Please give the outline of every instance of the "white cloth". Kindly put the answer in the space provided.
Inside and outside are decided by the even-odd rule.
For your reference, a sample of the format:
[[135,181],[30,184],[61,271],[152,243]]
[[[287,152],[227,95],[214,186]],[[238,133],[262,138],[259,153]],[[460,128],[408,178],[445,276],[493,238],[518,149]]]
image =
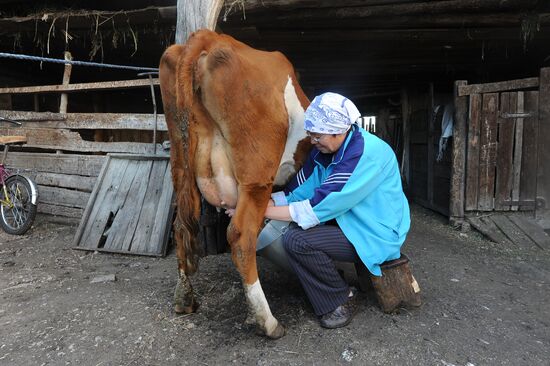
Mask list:
[[305,120],[304,125],[305,130],[316,133],[325,134],[342,134],[348,131],[351,125],[360,117],[360,113],[354,103],[345,97],[336,93],[329,92],[316,96],[305,112]]
[[[436,159],[437,163],[441,161],[443,157],[443,154],[446,149],[448,141],[448,138],[452,136],[454,119],[453,117],[454,111],[454,107],[452,103],[445,104],[442,120],[442,133],[439,142],[439,150]],[[433,113],[437,114],[439,107]]]

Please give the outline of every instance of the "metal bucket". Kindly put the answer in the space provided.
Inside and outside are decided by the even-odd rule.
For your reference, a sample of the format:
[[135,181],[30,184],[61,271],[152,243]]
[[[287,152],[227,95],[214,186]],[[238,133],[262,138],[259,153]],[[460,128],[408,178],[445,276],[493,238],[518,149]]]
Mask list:
[[267,220],[265,226],[258,236],[256,247],[256,254],[262,256],[282,269],[290,273],[294,273],[289,264],[286,252],[283,246],[283,234],[291,228],[296,227],[296,224],[291,222],[275,220]]

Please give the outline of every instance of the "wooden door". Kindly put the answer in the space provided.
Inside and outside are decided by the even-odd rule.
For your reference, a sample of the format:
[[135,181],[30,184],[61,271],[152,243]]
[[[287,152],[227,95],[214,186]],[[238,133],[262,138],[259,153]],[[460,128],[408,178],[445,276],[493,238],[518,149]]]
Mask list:
[[538,111],[538,91],[511,91],[507,92],[473,93],[469,98],[469,111],[467,125],[467,137],[465,192],[465,211],[490,211],[535,210],[537,182]]

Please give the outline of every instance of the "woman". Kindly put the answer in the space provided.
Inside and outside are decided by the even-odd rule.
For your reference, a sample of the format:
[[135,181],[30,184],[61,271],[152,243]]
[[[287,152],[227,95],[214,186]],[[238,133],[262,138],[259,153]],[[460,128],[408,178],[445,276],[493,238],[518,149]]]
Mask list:
[[297,275],[323,328],[337,328],[349,324],[353,315],[351,303],[353,293],[335,267],[333,260],[363,263],[373,275],[381,276],[380,263],[400,257],[400,248],[410,227],[409,205],[403,191],[396,157],[392,149],[384,141],[353,124],[360,116],[358,109],[350,100],[336,93],[325,93],[315,98],[305,113],[305,128],[314,146],[305,164],[284,192],[274,193],[265,214],[266,218],[295,222],[300,226],[285,232],[283,243],[291,266]]

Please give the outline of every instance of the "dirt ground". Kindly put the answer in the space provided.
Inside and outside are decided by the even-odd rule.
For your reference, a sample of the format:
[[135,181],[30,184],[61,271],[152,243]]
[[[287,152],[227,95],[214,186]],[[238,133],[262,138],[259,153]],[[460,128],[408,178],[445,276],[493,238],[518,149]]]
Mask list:
[[443,218],[413,205],[413,223],[411,232],[403,250],[411,259],[413,273],[420,285],[424,303],[422,307],[412,310],[403,309],[398,315],[387,315],[381,312],[372,293],[360,293],[358,311],[349,327],[336,330],[321,329],[296,279],[259,258],[260,277],[273,313],[286,327],[287,335],[275,341],[256,335],[253,327],[244,324],[246,304],[240,280],[228,254],[209,256],[203,259],[193,282],[202,304],[196,314],[180,316],[172,311],[172,295],[176,280],[176,258],[172,247],[165,258],[138,257],[78,251],[70,248],[76,228],[38,220],[26,236],[14,237],[0,232],[0,365],[7,365],[318,365],[550,365],[550,253],[502,246],[485,240],[475,232],[461,233],[447,226]]

